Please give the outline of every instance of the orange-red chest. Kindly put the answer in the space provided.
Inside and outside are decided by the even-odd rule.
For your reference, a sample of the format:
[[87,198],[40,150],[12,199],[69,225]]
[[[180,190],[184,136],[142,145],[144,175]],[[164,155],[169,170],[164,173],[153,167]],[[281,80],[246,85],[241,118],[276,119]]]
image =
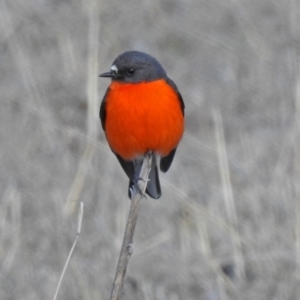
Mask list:
[[110,147],[124,159],[130,160],[151,150],[165,156],[177,146],[183,134],[184,128],[184,119],[177,93],[167,84],[165,80],[161,79],[156,81],[132,84],[128,84],[112,82],[106,97],[106,111],[105,130],[107,139]]

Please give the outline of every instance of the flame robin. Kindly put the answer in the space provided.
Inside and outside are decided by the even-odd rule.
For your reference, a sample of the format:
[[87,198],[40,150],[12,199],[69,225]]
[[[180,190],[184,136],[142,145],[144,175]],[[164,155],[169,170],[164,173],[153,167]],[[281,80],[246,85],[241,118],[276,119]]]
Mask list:
[[161,196],[161,190],[157,166],[159,162],[161,172],[167,172],[173,160],[179,142],[184,132],[184,102],[175,84],[167,75],[160,63],[153,57],[145,53],[134,51],[128,51],[116,57],[109,71],[98,76],[111,78],[111,82],[103,98],[100,109],[100,117],[102,126],[111,149],[116,156],[129,179],[129,185],[128,194],[130,198],[137,187],[137,181],[139,177],[144,155],[149,151],[153,152],[152,164],[147,185],[146,192],[150,197],[157,199]]

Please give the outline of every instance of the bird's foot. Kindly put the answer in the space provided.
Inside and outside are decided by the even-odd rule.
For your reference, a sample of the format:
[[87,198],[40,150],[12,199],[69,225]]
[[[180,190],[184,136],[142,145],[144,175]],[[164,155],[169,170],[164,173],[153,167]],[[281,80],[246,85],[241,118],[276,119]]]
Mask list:
[[138,183],[140,180],[144,182],[146,181],[143,178],[139,177],[138,179],[134,181],[133,185],[129,187],[130,198],[131,200],[136,193],[137,193],[144,198],[148,199],[147,198],[146,196],[143,192],[138,185]]

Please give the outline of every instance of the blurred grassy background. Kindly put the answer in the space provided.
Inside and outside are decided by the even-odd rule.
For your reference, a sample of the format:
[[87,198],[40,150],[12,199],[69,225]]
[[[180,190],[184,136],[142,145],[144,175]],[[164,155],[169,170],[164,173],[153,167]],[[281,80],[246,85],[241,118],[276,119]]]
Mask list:
[[1,93],[0,126],[0,190],[1,194],[0,225],[0,299],[49,299],[53,297],[60,273],[76,234],[78,201],[83,201],[85,205],[82,233],[59,294],[59,299],[108,299],[114,276],[129,206],[127,195],[127,178],[108,147],[98,119],[99,106],[109,81],[97,77],[100,72],[107,71],[117,55],[124,51],[133,49],[148,52],[158,59],[178,86],[186,103],[186,131],[170,171],[161,175],[163,195],[160,201],[147,200],[143,202],[135,237],[134,252],[127,273],[123,299],[175,300],[184,299],[297,299],[299,294],[300,238],[300,134],[299,27],[300,5],[298,0],[231,0],[147,1],[55,0],[9,1],[1,0],[0,5]]

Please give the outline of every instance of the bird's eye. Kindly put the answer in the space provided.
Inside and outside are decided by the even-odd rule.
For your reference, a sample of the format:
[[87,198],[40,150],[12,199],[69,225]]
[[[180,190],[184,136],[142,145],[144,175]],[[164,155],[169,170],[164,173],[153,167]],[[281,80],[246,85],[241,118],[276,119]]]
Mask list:
[[131,68],[132,69],[128,69],[127,72],[128,75],[131,76],[135,73],[135,69]]

